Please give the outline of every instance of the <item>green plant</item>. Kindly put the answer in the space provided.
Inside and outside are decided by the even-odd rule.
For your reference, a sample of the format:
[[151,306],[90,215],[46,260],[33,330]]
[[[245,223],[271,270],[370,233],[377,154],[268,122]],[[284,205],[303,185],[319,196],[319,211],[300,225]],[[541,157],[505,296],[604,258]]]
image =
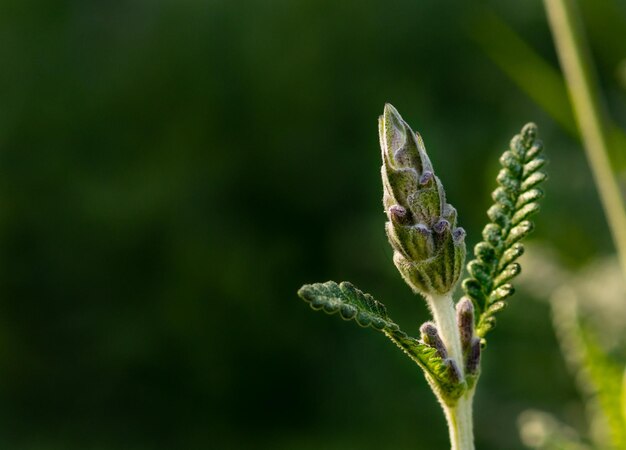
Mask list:
[[[590,429],[587,433],[580,433],[558,423],[556,419],[545,413],[519,417],[522,439],[530,447],[543,450],[561,449],[565,450],[590,449],[626,449],[626,376],[623,357],[624,341],[623,283],[626,278],[626,209],[611,166],[610,123],[600,101],[600,90],[594,75],[595,70],[586,41],[581,19],[574,0],[544,0],[545,7],[574,112],[588,160],[619,258],[622,274],[612,273],[606,267],[591,273],[582,273],[566,277],[551,297],[553,324],[564,356],[582,391]],[[612,345],[607,345],[607,336],[610,332],[610,323],[619,317],[622,322],[610,340]],[[622,289],[611,290],[610,286],[616,284]],[[585,444],[581,443],[580,434],[585,434]],[[614,305],[619,305],[622,310],[616,313]]]
[[521,440],[529,447],[540,450],[615,449],[626,449],[626,380],[624,371],[626,343],[626,336],[623,331],[626,324],[626,304],[623,300],[626,292],[618,261],[614,258],[594,261],[579,271],[571,272],[564,268],[548,254],[538,255],[542,251],[538,249],[529,265],[532,269],[527,274],[522,288],[535,293],[538,298],[549,299],[552,312],[552,321],[563,356],[578,385],[587,421],[579,420],[578,429],[564,424],[552,414],[540,411],[526,411],[519,416]]
[[426,299],[433,318],[422,325],[420,338],[408,336],[388,315],[385,306],[348,282],[336,283],[331,281],[303,286],[298,293],[312,308],[331,314],[338,313],[343,319],[356,321],[358,325],[380,331],[399,347],[423,370],[426,379],[441,405],[447,420],[452,450],[474,449],[472,402],[480,372],[480,357],[486,343],[486,336],[495,324],[495,314],[506,306],[505,300],[515,292],[510,282],[520,271],[520,265],[514,261],[524,252],[520,240],[532,232],[533,224],[527,219],[539,209],[537,202],[544,193],[537,187],[546,177],[541,169],[545,162],[535,124],[528,124],[512,140],[509,148],[500,158],[502,168],[497,177],[498,187],[493,193],[494,205],[487,211],[490,221],[483,230],[483,240],[475,248],[475,259],[468,264],[469,278],[462,283],[465,294],[455,305],[452,295],[462,271],[466,253],[465,231],[457,225],[456,209],[447,202],[443,185],[435,173],[420,135],[413,132],[394,107],[388,104],[379,120],[379,130],[382,159],[383,202],[387,216],[386,231],[394,253],[394,263],[407,284]]
[[610,139],[603,119],[605,114],[601,107],[599,90],[594,75],[594,71],[581,23],[574,0],[544,0],[546,12],[567,85],[570,98],[592,174],[617,251],[624,276],[626,279],[626,209],[617,183],[611,167],[609,145]]

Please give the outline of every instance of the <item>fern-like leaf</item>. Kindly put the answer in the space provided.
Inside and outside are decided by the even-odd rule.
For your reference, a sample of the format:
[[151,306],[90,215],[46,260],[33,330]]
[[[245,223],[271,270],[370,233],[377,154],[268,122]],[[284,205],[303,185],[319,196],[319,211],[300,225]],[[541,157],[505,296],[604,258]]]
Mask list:
[[435,348],[406,334],[387,314],[386,307],[381,303],[377,301],[369,294],[364,293],[348,282],[342,282],[338,284],[332,281],[327,282],[305,285],[298,291],[298,295],[315,310],[323,311],[329,314],[339,314],[343,320],[353,320],[362,327],[372,328],[383,333],[401,349],[416,363],[425,371],[428,381],[443,394],[445,398],[453,400],[461,395],[464,390],[464,385],[458,378],[457,373],[449,361],[442,359]]
[[533,123],[524,126],[520,134],[511,139],[510,148],[499,158],[502,168],[497,176],[498,188],[491,194],[494,202],[487,212],[490,221],[483,230],[483,241],[477,244],[474,250],[476,259],[469,262],[467,267],[471,277],[464,280],[462,286],[466,294],[473,302],[476,313],[476,333],[482,339],[495,325],[495,314],[506,306],[505,300],[515,292],[510,281],[521,272],[521,266],[514,261],[523,254],[524,249],[520,241],[534,229],[529,217],[539,211],[538,201],[543,195],[543,191],[537,186],[546,179],[545,173],[540,170],[546,162],[542,154],[542,143],[536,138],[537,128]]

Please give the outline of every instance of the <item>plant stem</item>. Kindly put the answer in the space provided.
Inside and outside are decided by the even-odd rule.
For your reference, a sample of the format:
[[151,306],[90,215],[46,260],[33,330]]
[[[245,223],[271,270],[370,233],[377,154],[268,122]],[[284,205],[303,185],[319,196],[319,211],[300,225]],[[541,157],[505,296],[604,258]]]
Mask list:
[[[448,352],[448,356],[456,363],[462,378],[464,374],[464,368],[459,331],[456,319],[456,313],[452,296],[448,294],[443,296],[429,298],[428,301],[438,332]],[[472,408],[474,388],[464,394],[456,403],[450,404],[440,397],[439,400],[443,408],[449,431],[451,446],[451,450],[474,450],[473,423]]]
[[602,122],[602,115],[598,95],[599,89],[593,75],[593,68],[578,13],[572,0],[544,0],[545,7],[573,107],[595,183],[597,187],[610,230],[617,249],[622,269],[626,278],[626,213],[617,183],[611,169],[608,153],[608,141],[607,134]]
[[456,319],[456,313],[451,294],[429,298],[428,301],[433,317],[441,338],[448,352],[449,358],[455,362],[461,372],[462,378],[464,374],[464,364],[462,364],[462,357],[460,337]]
[[466,393],[460,398],[455,406],[450,407],[444,404],[444,409],[449,431],[451,446],[451,450],[474,450],[473,421],[472,408],[474,389]]

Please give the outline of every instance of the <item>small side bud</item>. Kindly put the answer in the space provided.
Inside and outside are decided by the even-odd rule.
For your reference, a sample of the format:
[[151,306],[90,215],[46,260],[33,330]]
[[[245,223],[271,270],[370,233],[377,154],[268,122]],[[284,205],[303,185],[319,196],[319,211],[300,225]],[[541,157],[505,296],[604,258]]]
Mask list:
[[419,233],[425,236],[428,236],[432,234],[429,228],[425,224],[419,223],[420,224],[416,224],[414,227]]
[[419,180],[419,184],[421,185],[425,185],[429,182],[434,178],[434,175],[432,171],[429,171],[427,170],[420,176]]
[[448,355],[447,350],[441,338],[435,325],[431,322],[425,322],[420,328],[422,339],[424,343],[436,349],[438,354],[442,359],[446,359]]
[[469,374],[475,374],[478,370],[480,364],[481,348],[481,340],[478,338],[473,338],[467,354],[466,361],[466,372]]
[[433,228],[436,233],[441,234],[447,229],[450,227],[450,223],[446,220],[444,219],[440,219],[434,224]]
[[453,382],[460,382],[462,378],[462,375],[458,366],[454,360],[450,359],[446,359],[445,362],[448,367],[449,373],[451,377]]
[[457,319],[457,323],[459,330],[461,343],[463,351],[466,352],[471,345],[474,332],[474,308],[471,300],[467,297],[463,297],[456,306]]
[[407,215],[407,210],[400,205],[392,205],[389,209],[388,213],[390,218],[394,223],[398,224],[402,224],[406,221]]
[[452,232],[452,236],[455,243],[461,243],[464,239],[466,235],[466,234],[465,230],[461,227],[456,227]]

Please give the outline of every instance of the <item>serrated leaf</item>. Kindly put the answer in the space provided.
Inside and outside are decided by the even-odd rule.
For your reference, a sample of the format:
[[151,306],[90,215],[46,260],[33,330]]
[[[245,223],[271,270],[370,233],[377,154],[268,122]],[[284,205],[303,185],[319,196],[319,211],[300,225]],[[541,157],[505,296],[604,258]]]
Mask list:
[[523,193],[518,197],[517,202],[515,206],[518,209],[527,204],[538,200],[542,198],[544,193],[540,188],[534,188],[530,190]]
[[513,286],[508,282],[520,273],[520,265],[513,262],[523,253],[524,247],[518,242],[532,232],[533,224],[528,218],[539,211],[537,200],[543,196],[543,191],[536,186],[546,179],[546,174],[540,170],[546,162],[541,153],[543,147],[540,141],[536,139],[537,130],[535,124],[527,124],[518,135],[514,136],[507,151],[500,158],[501,169],[495,179],[499,186],[491,193],[495,204],[489,208],[487,214],[490,221],[484,228],[482,233],[483,241],[476,245],[475,250],[476,259],[468,263],[468,270],[471,276],[462,283],[463,289],[472,300],[476,311],[477,335],[482,338],[495,324],[494,314],[505,307],[504,301],[514,293]]
[[488,217],[490,218],[493,223],[497,224],[500,228],[504,228],[508,223],[510,215],[507,211],[502,205],[498,204],[493,204],[489,209],[487,213]]
[[542,151],[543,150],[543,146],[541,142],[537,141],[536,143],[532,145],[530,149],[527,152],[524,159],[525,162],[528,162],[535,158],[539,157],[539,155]]
[[498,265],[498,271],[502,270],[508,265],[513,262],[518,258],[524,253],[524,246],[520,243],[515,243],[503,253]]
[[519,160],[523,160],[526,149],[524,142],[521,135],[516,135],[511,139],[510,146],[510,150]]
[[492,315],[482,315],[476,327],[476,332],[477,336],[482,337],[481,342],[484,346],[484,337],[489,331],[495,327],[496,323],[496,318]]
[[480,242],[475,246],[474,251],[475,256],[482,262],[488,265],[492,265],[497,262],[497,258],[495,250],[491,245],[485,242]]
[[483,263],[477,260],[474,260],[468,264],[468,270],[471,275],[475,279],[484,287],[489,288],[491,283],[491,278],[490,269]]
[[507,191],[511,194],[515,192],[519,189],[520,181],[516,179],[511,171],[507,169],[501,169],[496,179],[499,184]]
[[536,186],[542,182],[546,180],[547,176],[544,172],[535,172],[527,178],[521,183],[520,190],[522,191],[526,191]]
[[532,202],[525,205],[516,212],[510,220],[512,225],[518,225],[521,221],[526,219],[532,215],[538,213],[540,209],[539,203]]
[[498,312],[503,309],[507,306],[506,302],[502,301],[497,301],[489,306],[488,311],[491,314]]
[[489,294],[488,304],[492,304],[496,302],[500,302],[504,300],[513,295],[515,291],[513,287],[509,282],[499,287],[492,291],[490,295]]
[[528,220],[524,220],[510,230],[504,244],[506,248],[511,246],[518,241],[522,239],[528,235],[533,231],[534,227],[533,223]]
[[476,279],[470,278],[464,280],[462,284],[463,289],[467,296],[471,298],[473,302],[475,307],[480,311],[484,309],[484,305],[486,302],[486,296],[482,289],[482,286]]
[[391,333],[384,331],[388,338],[396,344],[410,358],[423,369],[430,383],[435,383],[438,390],[442,393],[445,400],[453,401],[461,396],[466,387],[463,383],[459,383],[449,365],[439,355],[436,349],[425,344],[414,338],[410,337],[402,332]]
[[514,209],[515,205],[513,201],[514,201],[514,197],[511,196],[510,193],[501,187],[499,187],[493,191],[492,195],[492,199],[497,203],[501,205],[510,210]]
[[355,320],[361,327],[371,327],[379,330],[399,331],[399,326],[389,319],[384,305],[374,299],[371,295],[363,293],[348,282],[336,283],[332,281],[323,283],[305,285],[298,291],[298,295],[310,305],[314,310],[322,310],[329,314],[339,313],[344,320]]
[[516,276],[521,272],[521,266],[517,263],[513,263],[507,265],[498,275],[493,281],[494,288],[498,287],[509,281]]
[[497,247],[501,244],[502,240],[502,230],[500,226],[493,223],[489,223],[484,227],[482,235],[484,240],[493,247]]
[[465,385],[455,380],[448,364],[438,355],[436,350],[420,341],[407,335],[387,314],[386,307],[381,303],[374,299],[370,294],[364,293],[349,282],[338,283],[331,281],[319,283],[305,285],[298,291],[298,295],[314,309],[323,311],[329,314],[339,314],[343,320],[353,320],[362,327],[369,327],[382,332],[400,348],[415,362],[423,369],[431,382],[435,382],[439,390],[445,394],[448,399],[458,398],[464,391]]
[[540,157],[539,157],[532,160],[523,166],[522,178],[525,179],[545,165],[546,160]]
[[519,176],[523,169],[523,167],[519,159],[513,152],[509,151],[505,151],[499,160],[500,164],[505,168],[510,171],[511,174],[515,177]]

